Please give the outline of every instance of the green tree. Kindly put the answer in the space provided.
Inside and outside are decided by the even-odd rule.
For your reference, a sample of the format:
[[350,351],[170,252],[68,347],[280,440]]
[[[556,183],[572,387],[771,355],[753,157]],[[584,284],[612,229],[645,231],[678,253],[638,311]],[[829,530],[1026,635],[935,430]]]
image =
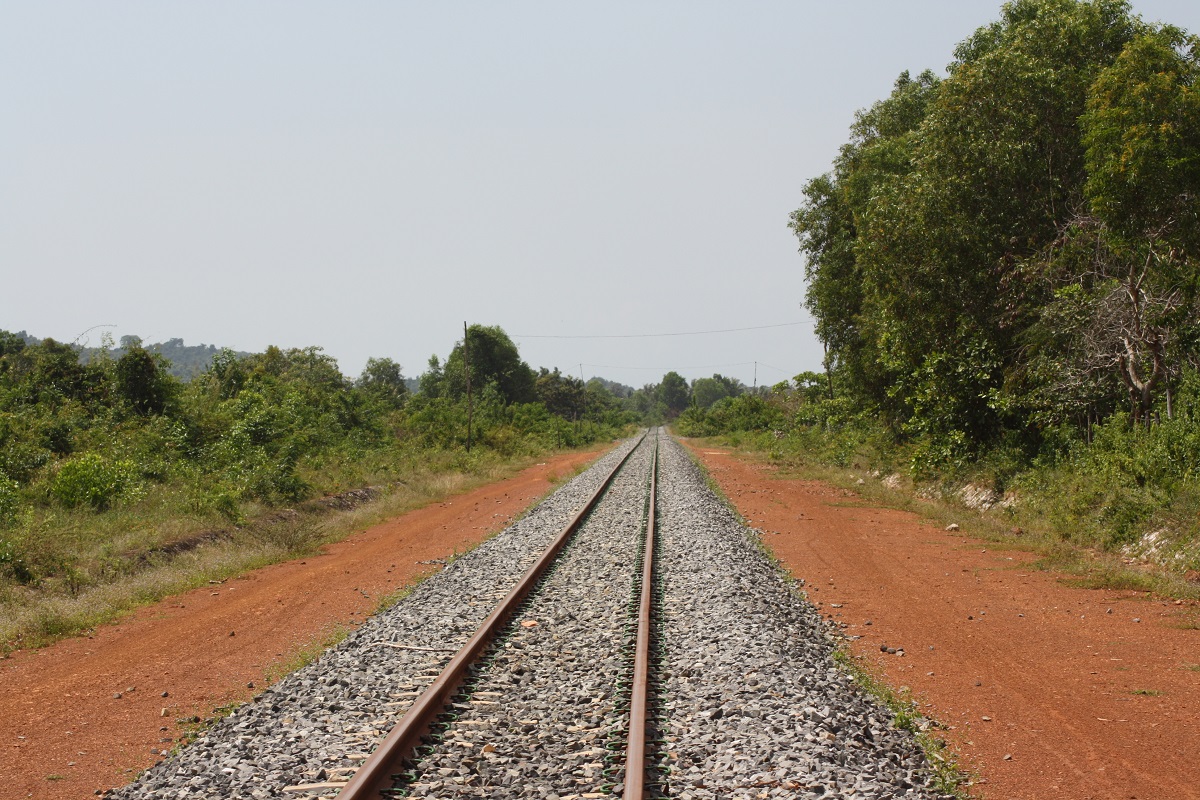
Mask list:
[[369,358],[357,384],[362,389],[375,398],[394,408],[402,407],[408,395],[408,389],[399,364],[389,358]]
[[[535,373],[520,357],[517,347],[499,326],[472,325],[468,328],[467,337],[470,353],[470,377],[472,389],[476,392],[493,383],[505,403],[522,403],[535,401]],[[460,340],[447,359],[444,368],[444,383],[446,395],[455,399],[466,396],[466,382],[464,345]]]
[[1040,255],[1041,270],[1054,291],[1029,332],[1029,364],[1022,377],[1033,377],[1028,393],[1034,405],[1060,410],[1065,403],[1085,404],[1089,412],[1106,407],[1117,377],[1126,394],[1133,419],[1149,425],[1154,398],[1165,392],[1167,417],[1172,415],[1170,381],[1197,350],[1197,299],[1200,277],[1194,268],[1197,246],[1200,182],[1200,112],[1198,40],[1170,26],[1145,30],[1130,41],[1113,63],[1100,72],[1090,89],[1082,125],[1087,180],[1084,188],[1088,206],[1063,223],[1061,235]]
[[118,394],[138,416],[161,415],[164,411],[176,385],[167,370],[168,366],[163,358],[149,352],[141,346],[140,341],[127,343],[123,338],[124,353],[116,362],[114,368],[115,385]]
[[1088,177],[1085,192],[1095,214],[1110,229],[1127,240],[1143,240],[1161,250],[1178,249],[1179,255],[1161,252],[1159,258],[1194,259],[1200,252],[1200,77],[1200,39],[1170,25],[1148,31],[1131,40],[1114,63],[1102,72],[1092,86],[1083,122]]
[[561,374],[556,367],[552,372],[542,367],[535,382],[536,397],[552,413],[565,419],[574,420],[582,417],[585,413],[588,394],[582,380]]
[[431,355],[428,361],[426,370],[420,377],[419,390],[421,395],[428,399],[441,397],[444,390],[445,379],[443,367],[437,355]]
[[740,384],[736,379],[727,378],[719,374],[715,374],[710,378],[700,378],[693,381],[691,388],[691,400],[696,407],[706,410],[720,400],[739,395],[745,387]]
[[1019,383],[1005,379],[1023,366],[1023,333],[1038,322],[1041,308],[1052,298],[1057,285],[1046,271],[1045,253],[1059,238],[1065,222],[1085,205],[1086,155],[1080,126],[1090,86],[1143,27],[1122,0],[1017,0],[1004,5],[999,21],[983,28],[958,47],[945,80],[899,81],[891,97],[861,117],[830,178],[809,185],[806,205],[793,216],[793,226],[809,259],[811,307],[830,355],[827,365],[841,385],[881,410],[904,432],[941,441],[938,452],[959,453],[995,440],[1006,427],[1023,425],[1007,392]]
[[665,374],[656,391],[657,398],[667,410],[669,416],[677,415],[687,408],[690,398],[688,383],[683,377],[673,370]]
[[837,368],[862,400],[886,407],[894,377],[885,369],[879,353],[879,334],[876,311],[881,299],[870,297],[869,271],[858,256],[860,226],[869,226],[872,200],[882,187],[912,172],[915,135],[939,86],[939,79],[927,70],[914,80],[906,71],[899,76],[889,97],[856,114],[849,143],[842,147],[833,172],[810,181],[804,188],[805,204],[791,215],[790,225],[806,258],[806,305],[817,320],[816,332],[827,348],[826,369]]

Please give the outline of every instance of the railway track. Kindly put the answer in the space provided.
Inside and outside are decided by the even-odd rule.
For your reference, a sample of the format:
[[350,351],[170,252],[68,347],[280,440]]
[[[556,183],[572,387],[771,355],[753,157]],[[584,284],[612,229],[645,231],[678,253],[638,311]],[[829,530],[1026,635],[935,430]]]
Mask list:
[[[494,674],[512,660],[503,650],[529,648],[517,632],[539,627],[563,593],[549,592],[551,599],[535,597],[570,542],[582,529],[614,480],[644,442],[640,442],[612,470],[601,485],[446,666],[338,795],[341,800],[373,800],[380,797],[401,797],[431,789],[453,791],[434,777],[448,768],[447,761],[462,761],[457,743],[478,738],[499,727],[512,727],[511,713],[506,713],[501,699],[511,691],[486,691],[484,686],[511,690],[510,683]],[[657,446],[657,431],[647,443],[650,461],[645,508],[640,537],[629,525],[619,525],[620,533],[640,546],[635,549],[600,532],[594,537],[627,557],[641,550],[634,597],[630,605],[637,609],[630,675],[610,674],[619,708],[626,700],[616,686],[624,679],[628,687],[623,796],[632,800],[644,798],[647,782],[646,739],[651,650]],[[587,570],[587,559],[575,559],[553,577],[560,583],[585,588],[578,596],[593,595],[596,575]],[[530,734],[520,746],[532,750],[541,734],[537,722],[516,720],[522,731]],[[586,787],[602,794],[613,789],[603,781],[613,776],[611,765],[597,776],[598,784]],[[607,604],[597,608],[578,607],[577,613],[590,617],[615,611]],[[582,712],[567,729],[570,734],[590,730]],[[553,683],[558,671],[552,662],[535,680]],[[575,750],[591,753],[593,740],[582,735]],[[486,778],[464,784],[469,791],[493,786]],[[634,468],[632,482],[640,481],[640,470]],[[504,786],[503,776],[497,775],[496,785]]]
[[114,796],[128,800],[205,797],[298,798],[484,797],[571,800],[606,796],[704,798],[937,798],[929,770],[911,735],[895,729],[887,712],[859,693],[832,661],[833,646],[818,615],[764,558],[752,533],[708,490],[703,477],[677,443],[656,431],[618,447],[510,528],[452,564],[316,662],[280,682]]

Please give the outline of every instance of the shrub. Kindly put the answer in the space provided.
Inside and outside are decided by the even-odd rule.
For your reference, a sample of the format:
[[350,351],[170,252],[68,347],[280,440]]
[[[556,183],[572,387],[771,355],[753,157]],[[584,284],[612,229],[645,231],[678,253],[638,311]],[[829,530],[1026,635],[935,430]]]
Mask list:
[[51,488],[52,495],[66,506],[88,505],[97,509],[104,509],[134,487],[135,466],[129,460],[110,460],[97,453],[87,453],[63,464],[54,479]]
[[0,576],[8,576],[20,583],[25,584],[33,582],[35,577],[16,543],[0,537]]
[[11,524],[16,518],[19,500],[17,483],[0,471],[0,527]]

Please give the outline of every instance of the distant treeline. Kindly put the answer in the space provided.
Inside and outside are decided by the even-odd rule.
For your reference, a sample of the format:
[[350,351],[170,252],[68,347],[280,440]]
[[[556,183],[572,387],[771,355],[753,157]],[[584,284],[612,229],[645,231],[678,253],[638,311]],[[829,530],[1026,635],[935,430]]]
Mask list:
[[[179,513],[242,518],[248,504],[285,504],[328,491],[386,479],[390,463],[430,451],[465,453],[468,443],[477,451],[511,455],[587,443],[616,435],[642,419],[628,393],[618,398],[601,379],[588,382],[525,364],[508,335],[496,327],[474,326],[469,329],[471,429],[468,433],[465,344],[460,341],[443,362],[433,357],[415,395],[399,364],[387,358],[372,358],[358,379],[348,379],[319,347],[283,350],[272,346],[259,355],[185,347],[176,339],[154,350],[127,336],[117,348],[87,349],[0,331],[0,574],[35,576],[14,549],[25,534],[52,524],[56,508],[103,510],[137,503],[150,494],[166,492],[180,499]],[[177,377],[165,352],[204,355],[204,367],[187,382]]]

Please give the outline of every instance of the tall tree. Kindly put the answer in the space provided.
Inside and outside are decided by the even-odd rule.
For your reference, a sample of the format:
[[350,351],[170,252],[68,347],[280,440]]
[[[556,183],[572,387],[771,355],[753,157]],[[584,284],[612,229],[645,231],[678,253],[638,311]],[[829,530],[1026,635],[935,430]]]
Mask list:
[[658,386],[656,392],[657,398],[666,408],[669,414],[673,416],[678,414],[687,408],[690,399],[688,383],[683,377],[674,371],[670,371],[664,375],[662,382]]
[[357,383],[360,388],[364,389],[367,393],[394,408],[400,408],[408,397],[408,390],[400,365],[390,358],[369,358]]
[[[531,402],[535,399],[535,373],[520,357],[519,350],[500,326],[471,325],[466,334],[469,340],[471,379],[473,388],[481,391],[489,384],[493,384],[506,403]],[[466,394],[465,354],[461,340],[453,350],[444,365],[444,381],[446,394],[454,399]]]
[[162,415],[175,385],[167,370],[168,366],[163,358],[149,352],[141,346],[140,340],[132,341],[133,337],[125,337],[122,342],[125,352],[116,362],[114,369],[116,387],[118,394],[136,414],[143,416]]

